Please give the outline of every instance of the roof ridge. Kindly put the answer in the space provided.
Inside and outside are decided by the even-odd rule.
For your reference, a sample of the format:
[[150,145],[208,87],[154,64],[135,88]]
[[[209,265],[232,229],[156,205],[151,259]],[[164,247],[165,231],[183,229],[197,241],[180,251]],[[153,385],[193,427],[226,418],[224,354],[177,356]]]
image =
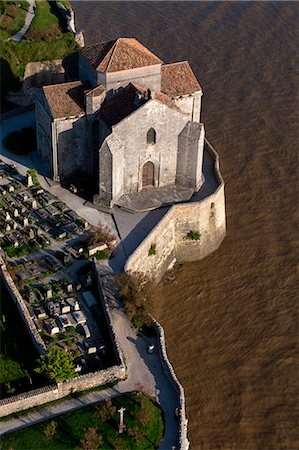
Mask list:
[[[112,58],[116,50],[116,48],[118,44],[120,38],[116,39],[112,47],[112,51],[106,68],[106,72],[108,72],[109,67],[112,62]],[[110,50],[111,52],[111,49]]]
[[83,82],[80,80],[74,80],[76,81],[72,81],[61,83],[56,83],[48,85],[42,86],[42,89],[45,89],[55,87],[53,86],[57,87],[73,84],[78,84],[76,85],[82,84],[83,86]]
[[188,60],[183,60],[181,61],[177,61],[172,63],[162,64],[162,68],[164,66],[170,66],[178,64],[186,63],[191,67]]

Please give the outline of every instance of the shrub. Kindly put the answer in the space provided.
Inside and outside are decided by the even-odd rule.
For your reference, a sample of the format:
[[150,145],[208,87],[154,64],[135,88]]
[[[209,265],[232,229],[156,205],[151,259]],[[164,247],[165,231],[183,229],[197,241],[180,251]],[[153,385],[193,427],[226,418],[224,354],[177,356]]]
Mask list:
[[128,317],[132,322],[134,326],[139,329],[143,327],[153,325],[149,315],[149,311],[151,308],[152,299],[151,290],[152,288],[148,280],[143,276],[136,274],[134,276],[123,273],[123,274],[117,276],[116,281],[119,289],[120,297],[126,313]]
[[49,440],[53,438],[56,432],[57,424],[55,420],[53,420],[46,424],[43,430],[43,433],[46,439]]
[[200,240],[201,236],[201,234],[197,231],[191,230],[187,233],[186,237],[187,239],[192,240]]
[[90,427],[85,430],[84,438],[80,441],[82,450],[95,450],[99,448],[102,444],[103,440],[102,436],[97,434],[97,430],[93,427]]
[[114,235],[108,227],[104,225],[101,225],[97,227],[92,229],[89,235],[88,244],[91,245],[97,244],[101,242],[103,242],[107,244],[107,245],[116,239],[115,235]]
[[31,176],[32,180],[35,185],[39,184],[38,179],[38,172],[34,169],[29,169],[27,172],[27,174]]
[[105,260],[109,259],[109,253],[108,255],[107,251],[96,251],[98,252],[94,255],[97,260]]
[[156,244],[154,243],[155,244],[151,244],[151,246],[148,252],[148,256],[151,256],[156,254]]
[[74,361],[74,357],[69,353],[66,350],[53,348],[55,349],[48,349],[47,354],[40,356],[37,362],[37,366],[34,370],[38,373],[43,373],[56,382],[60,382],[71,379],[77,376],[77,374],[75,371]]

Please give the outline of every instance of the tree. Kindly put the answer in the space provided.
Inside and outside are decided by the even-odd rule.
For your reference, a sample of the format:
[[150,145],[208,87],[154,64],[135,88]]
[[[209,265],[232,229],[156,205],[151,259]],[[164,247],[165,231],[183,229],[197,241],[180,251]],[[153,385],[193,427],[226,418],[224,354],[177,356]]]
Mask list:
[[132,438],[135,443],[136,444],[140,443],[140,441],[144,438],[145,434],[144,431],[136,426],[133,427],[128,429],[127,434]]
[[46,439],[49,440],[53,438],[56,432],[57,425],[56,421],[52,420],[46,425],[45,426],[43,430],[43,433]]
[[89,236],[88,245],[97,244],[103,242],[107,244],[109,248],[111,247],[111,243],[116,240],[115,236],[108,227],[103,225],[99,225],[98,227],[93,227]]
[[74,357],[64,349],[55,348],[53,349],[48,349],[46,355],[42,355],[37,361],[37,366],[34,370],[38,373],[42,373],[46,375],[57,382],[61,382],[66,380],[70,380],[78,375],[75,371],[74,361]]
[[116,412],[116,408],[112,403],[111,399],[107,399],[106,401],[102,402],[100,406],[97,411],[98,417],[99,415],[100,420],[104,422],[110,419]]
[[97,434],[97,432],[96,428],[90,427],[85,430],[85,433],[83,438],[80,442],[82,446],[82,450],[93,450],[97,449],[103,444],[103,440],[102,436]]
[[151,290],[152,289],[150,284],[146,278],[139,274],[129,275],[124,273],[116,277],[116,279],[120,295],[124,308],[128,317],[132,322],[135,327],[139,329],[143,326],[150,326],[152,323],[149,313],[151,306],[152,299]]

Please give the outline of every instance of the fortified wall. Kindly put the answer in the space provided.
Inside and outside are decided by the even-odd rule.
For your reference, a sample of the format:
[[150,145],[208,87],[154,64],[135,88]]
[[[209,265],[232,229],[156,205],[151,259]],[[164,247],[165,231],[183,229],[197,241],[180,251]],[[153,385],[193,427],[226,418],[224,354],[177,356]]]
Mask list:
[[[183,262],[199,260],[216,250],[222,242],[226,233],[224,182],[219,169],[219,156],[209,142],[206,141],[208,151],[214,161],[214,174],[219,186],[212,194],[201,200],[173,205],[161,220],[137,248],[128,259],[125,266],[125,271],[129,273],[138,272],[158,282],[165,272],[176,262],[183,263]],[[190,231],[198,232],[200,237],[196,240],[188,239],[187,235]],[[154,254],[148,255],[151,248]]]

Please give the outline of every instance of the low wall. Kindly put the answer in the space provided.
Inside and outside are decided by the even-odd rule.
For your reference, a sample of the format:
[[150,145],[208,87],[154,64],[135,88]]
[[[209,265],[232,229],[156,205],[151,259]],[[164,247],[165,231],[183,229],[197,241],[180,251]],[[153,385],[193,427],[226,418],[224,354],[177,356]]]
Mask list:
[[62,398],[74,392],[83,390],[106,384],[125,378],[126,374],[125,368],[121,366],[114,366],[107,369],[80,376],[72,380],[45,387],[0,400],[0,417],[2,417],[37,406]]
[[174,388],[178,394],[179,400],[179,417],[178,415],[179,423],[179,450],[188,450],[190,444],[188,439],[187,432],[187,428],[188,420],[186,419],[185,402],[185,397],[184,390],[182,386],[178,380],[176,376],[173,368],[167,357],[166,346],[165,341],[164,330],[162,326],[152,317],[153,322],[157,332],[159,341],[159,351],[165,374],[170,381]]
[[0,277],[2,276],[3,279],[11,296],[12,299],[16,305],[26,326],[33,343],[38,352],[42,354],[45,353],[46,346],[39,333],[23,299],[14,282],[4,262],[0,256]]
[[[109,292],[109,286],[105,286],[102,280],[101,275],[101,271],[97,269],[96,264],[96,260],[94,257],[93,262],[93,267],[97,280],[97,284],[100,298],[105,316],[108,326],[109,332],[113,347],[114,353],[117,359],[117,363],[124,367],[125,367],[124,359],[123,358],[122,353],[116,334],[114,330],[113,324],[109,308],[107,298],[107,289]],[[113,284],[111,282],[110,289]]]
[[[219,184],[215,191],[207,197],[201,200],[173,205],[157,225],[153,229],[127,260],[125,267],[125,272],[137,272],[142,273],[151,278],[158,281],[163,275],[173,261],[184,262],[202,259],[219,247],[225,236],[226,230],[224,181],[221,176],[219,168],[219,159],[218,155],[209,142],[206,141],[208,151],[214,160],[214,174]],[[187,234],[191,230],[200,232],[200,240],[189,240],[186,238]],[[149,256],[148,252],[150,248],[154,243],[157,251],[154,255]]]
[[[125,366],[119,345],[114,331],[106,297],[105,290],[99,276],[98,277],[98,286],[101,300],[108,325],[109,330],[117,365],[110,367],[106,369],[76,377],[72,380],[35,390],[23,393],[19,395],[0,400],[0,418],[7,415],[62,398],[73,392],[87,389],[126,378],[126,371]],[[14,302],[17,306],[23,320],[28,330],[34,345],[39,353],[45,353],[46,346],[39,333],[29,313],[26,305],[4,263],[0,256],[0,269],[2,277]]]

